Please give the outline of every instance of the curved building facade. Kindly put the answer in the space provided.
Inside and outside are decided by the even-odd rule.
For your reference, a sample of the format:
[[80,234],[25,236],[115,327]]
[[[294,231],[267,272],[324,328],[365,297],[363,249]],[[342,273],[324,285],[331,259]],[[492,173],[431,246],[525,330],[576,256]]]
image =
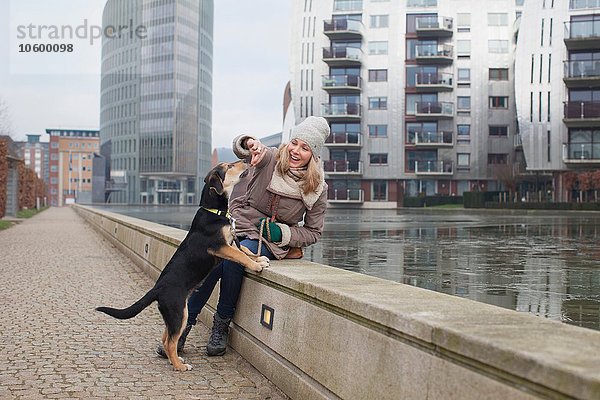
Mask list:
[[596,0],[554,0],[550,1],[527,1],[522,14],[515,63],[515,80],[518,120],[527,167],[527,171],[546,177],[549,190],[556,201],[569,201],[571,189],[565,182],[565,174],[574,171],[578,172],[596,170],[600,167],[600,5]]
[[111,142],[110,166],[111,175],[125,177],[127,182],[126,189],[111,191],[110,201],[131,204],[194,204],[198,202],[202,179],[210,167],[211,143],[213,1],[165,0],[109,0],[104,9],[103,28],[127,26],[128,30],[119,37],[103,38],[100,130],[102,143]]

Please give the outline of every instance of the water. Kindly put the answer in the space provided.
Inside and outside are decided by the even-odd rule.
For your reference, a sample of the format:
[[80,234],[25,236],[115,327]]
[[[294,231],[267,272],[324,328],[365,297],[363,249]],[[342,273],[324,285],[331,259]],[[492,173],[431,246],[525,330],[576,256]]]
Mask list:
[[[504,212],[451,210],[346,210],[330,209],[327,214],[323,237],[318,243],[306,249],[305,259],[357,272],[523,312],[529,312],[536,315],[591,329],[600,330],[600,214],[586,213],[562,213],[508,214]],[[119,207],[106,207],[112,211],[188,230],[196,208],[183,206],[139,206]]]

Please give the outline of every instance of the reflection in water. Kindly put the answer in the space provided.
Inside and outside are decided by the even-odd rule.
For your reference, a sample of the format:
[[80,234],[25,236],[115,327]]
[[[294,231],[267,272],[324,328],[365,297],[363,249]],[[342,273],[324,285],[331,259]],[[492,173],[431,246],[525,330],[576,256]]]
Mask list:
[[[306,249],[305,259],[373,276],[533,314],[600,331],[600,214],[571,214],[567,216],[549,213],[530,215],[507,215],[495,212],[466,212],[462,210],[345,210],[329,209],[327,215],[325,230],[319,243]],[[108,208],[109,210],[181,228],[188,229],[196,207],[138,207]]]

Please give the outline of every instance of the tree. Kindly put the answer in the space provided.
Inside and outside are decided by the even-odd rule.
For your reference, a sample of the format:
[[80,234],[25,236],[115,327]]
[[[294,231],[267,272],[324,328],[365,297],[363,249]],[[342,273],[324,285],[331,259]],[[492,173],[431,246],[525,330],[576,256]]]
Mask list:
[[5,101],[0,97],[0,135],[9,135],[12,131],[12,123],[10,115],[9,108]]
[[578,179],[580,183],[580,190],[582,193],[586,201],[589,201],[589,196],[588,192],[594,187],[594,179],[593,181],[594,176],[592,172],[583,172],[578,174]]
[[595,197],[595,201],[598,202],[598,190],[600,190],[600,170],[596,170],[592,172],[593,186]]
[[567,192],[567,199],[570,199],[570,195],[572,190],[576,187],[577,183],[577,174],[574,172],[568,171],[563,174],[563,179],[564,187]]
[[502,164],[498,165],[494,165],[493,172],[494,177],[503,184],[506,189],[509,193],[509,201],[512,201],[513,197],[513,193],[517,193],[516,192],[518,185],[521,181],[521,177],[515,173],[513,166],[509,164]]

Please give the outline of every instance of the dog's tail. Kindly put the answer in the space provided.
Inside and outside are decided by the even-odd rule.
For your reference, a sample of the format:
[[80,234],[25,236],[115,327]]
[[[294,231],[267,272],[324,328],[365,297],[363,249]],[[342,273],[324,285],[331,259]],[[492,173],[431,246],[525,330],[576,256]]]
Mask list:
[[131,306],[124,309],[118,309],[107,307],[97,307],[96,310],[97,311],[103,312],[113,317],[120,319],[129,319],[134,317],[137,315],[147,307],[154,301],[157,300],[157,297],[154,290],[151,290],[139,300]]

